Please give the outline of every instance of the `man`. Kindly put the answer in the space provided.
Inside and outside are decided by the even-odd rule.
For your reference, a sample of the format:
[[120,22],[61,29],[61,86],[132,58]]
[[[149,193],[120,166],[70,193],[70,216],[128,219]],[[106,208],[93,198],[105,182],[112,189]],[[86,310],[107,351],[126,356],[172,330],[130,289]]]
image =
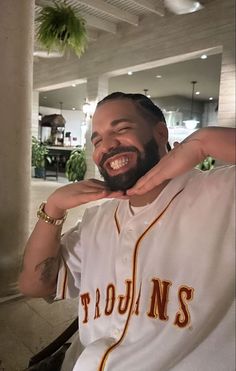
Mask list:
[[[92,141],[94,146],[93,158],[106,182],[87,180],[67,185],[55,191],[40,208],[38,222],[27,244],[24,259],[24,266],[20,279],[20,288],[25,295],[43,297],[55,294],[57,299],[79,297],[79,333],[82,350],[72,370],[152,371],[234,370],[233,344],[234,234],[233,225],[234,215],[233,202],[234,168],[229,166],[204,173],[192,168],[209,155],[229,163],[234,162],[235,150],[235,130],[230,128],[205,128],[197,131],[167,154],[168,135],[163,114],[148,98],[140,94],[113,93],[98,104],[93,119]],[[87,209],[81,223],[73,228],[60,239],[61,227],[67,210],[79,205],[104,198],[113,198],[97,206]]]

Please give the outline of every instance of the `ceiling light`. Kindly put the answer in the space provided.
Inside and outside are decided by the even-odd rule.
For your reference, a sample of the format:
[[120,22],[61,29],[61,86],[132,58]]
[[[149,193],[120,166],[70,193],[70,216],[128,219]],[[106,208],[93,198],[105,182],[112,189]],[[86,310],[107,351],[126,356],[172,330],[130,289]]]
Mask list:
[[176,14],[186,14],[198,11],[204,7],[199,3],[201,2],[190,0],[164,0],[164,3],[167,8],[171,11]]
[[83,104],[82,109],[84,114],[87,115],[90,113],[91,108],[90,107],[90,103],[85,100],[85,102]]
[[73,107],[72,110],[75,111],[75,107]]
[[75,87],[76,87],[76,84],[73,84],[70,86]]
[[200,95],[200,91],[198,91],[194,94],[199,95]]
[[128,71],[128,75],[132,75],[134,73],[132,71]]
[[214,97],[209,97],[209,101],[210,99],[212,102],[213,98]]
[[209,57],[205,54],[203,54],[202,56],[201,54],[201,59],[207,59]]
[[162,75],[156,75],[156,78],[162,78]]

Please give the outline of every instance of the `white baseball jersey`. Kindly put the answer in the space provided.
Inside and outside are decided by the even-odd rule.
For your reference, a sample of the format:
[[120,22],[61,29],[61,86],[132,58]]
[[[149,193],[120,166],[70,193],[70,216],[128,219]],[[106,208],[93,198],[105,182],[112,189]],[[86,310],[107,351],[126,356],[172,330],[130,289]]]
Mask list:
[[57,298],[79,297],[79,330],[81,346],[81,353],[74,366],[73,371],[168,371],[231,371],[235,370],[234,359],[234,240],[234,167],[229,166],[215,169],[209,172],[193,171],[170,181],[155,201],[133,214],[127,200],[111,200],[87,210],[81,223],[67,233],[63,239],[63,263],[60,269],[58,280]]

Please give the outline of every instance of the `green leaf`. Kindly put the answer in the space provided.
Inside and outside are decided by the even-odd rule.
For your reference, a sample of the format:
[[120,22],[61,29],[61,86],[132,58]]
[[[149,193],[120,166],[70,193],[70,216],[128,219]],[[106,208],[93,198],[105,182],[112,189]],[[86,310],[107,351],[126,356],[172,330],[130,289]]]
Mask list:
[[81,150],[77,149],[72,151],[70,156],[67,162],[66,163],[66,175],[69,181],[83,180],[86,170],[86,165],[85,150]]
[[36,19],[38,26],[36,35],[38,40],[48,51],[55,50],[64,53],[66,49],[72,49],[79,57],[84,52],[87,44],[87,34],[85,26],[85,21],[74,7],[64,4],[55,3],[55,6],[47,6],[41,9]]

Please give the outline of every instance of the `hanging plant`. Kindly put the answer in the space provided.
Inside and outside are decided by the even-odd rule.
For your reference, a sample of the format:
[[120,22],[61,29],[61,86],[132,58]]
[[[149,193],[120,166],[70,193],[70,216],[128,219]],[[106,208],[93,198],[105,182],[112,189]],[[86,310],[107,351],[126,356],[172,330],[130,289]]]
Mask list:
[[48,52],[57,50],[63,53],[68,49],[73,50],[80,57],[85,50],[87,42],[87,37],[85,25],[85,21],[74,8],[68,5],[64,2],[63,4],[53,3],[56,5],[43,7],[36,19],[38,23],[37,38],[41,45],[46,48]]

